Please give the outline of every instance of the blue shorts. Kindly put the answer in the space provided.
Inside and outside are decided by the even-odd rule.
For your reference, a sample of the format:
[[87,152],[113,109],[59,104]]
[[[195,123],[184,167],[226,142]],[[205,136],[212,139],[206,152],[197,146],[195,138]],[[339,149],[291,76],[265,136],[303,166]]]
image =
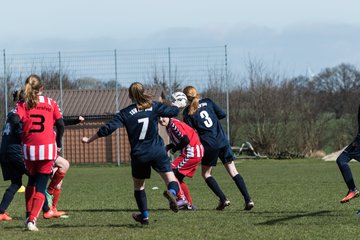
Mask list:
[[133,177],[139,179],[149,179],[151,176],[151,168],[158,172],[171,172],[172,170],[169,157],[168,156],[164,148],[160,151],[159,152],[158,150],[156,154],[145,154],[139,157],[133,156],[131,156],[131,160],[132,174]]
[[219,157],[223,164],[233,161],[235,158],[232,150],[230,146],[228,144],[223,147],[218,149],[216,149],[208,148],[204,146],[204,155],[202,159],[201,164],[207,166],[216,166],[217,162],[217,160]]

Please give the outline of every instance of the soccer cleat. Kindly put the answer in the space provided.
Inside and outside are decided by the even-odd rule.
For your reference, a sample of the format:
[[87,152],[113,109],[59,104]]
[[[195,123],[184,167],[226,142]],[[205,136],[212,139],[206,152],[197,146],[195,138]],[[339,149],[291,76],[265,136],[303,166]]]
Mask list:
[[59,211],[55,208],[52,208],[48,211],[43,213],[43,217],[46,219],[57,218],[62,216],[66,214],[64,211]]
[[230,201],[226,199],[224,201],[220,201],[217,207],[216,206],[216,210],[222,211],[224,208],[230,205]]
[[360,193],[358,189],[355,188],[354,190],[349,190],[346,196],[339,202],[344,203],[345,203],[349,201],[354,198],[359,197]]
[[54,213],[55,212],[51,209],[48,211],[43,213],[43,217],[44,219],[48,219],[55,218]]
[[2,213],[4,214],[0,214],[0,220],[3,221],[11,221],[12,219],[9,215],[8,217],[8,213]]
[[250,201],[245,203],[245,205],[244,210],[250,211],[248,210],[250,210],[254,207],[254,203],[251,199]]
[[168,190],[166,191],[164,191],[163,195],[168,199],[170,207],[171,210],[175,212],[178,212],[179,208],[177,204],[177,202],[175,196]]
[[45,196],[48,203],[48,205],[51,209],[52,206],[53,200],[53,195],[49,194],[48,191],[45,191]]
[[188,205],[186,209],[187,210],[192,211],[196,211],[197,209],[198,208],[194,205]]
[[59,211],[55,208],[52,208],[53,213],[54,211],[54,216],[56,217],[60,217],[66,214],[64,211]]
[[185,199],[179,199],[181,200],[177,200],[177,204],[179,209],[183,209],[187,208],[188,204],[189,204],[187,200]]
[[143,225],[147,225],[149,224],[149,220],[148,218],[144,218],[143,219],[142,214],[133,213],[132,216],[134,220],[142,224]]
[[39,231],[39,230],[36,226],[35,222],[27,222],[26,229],[29,231]]

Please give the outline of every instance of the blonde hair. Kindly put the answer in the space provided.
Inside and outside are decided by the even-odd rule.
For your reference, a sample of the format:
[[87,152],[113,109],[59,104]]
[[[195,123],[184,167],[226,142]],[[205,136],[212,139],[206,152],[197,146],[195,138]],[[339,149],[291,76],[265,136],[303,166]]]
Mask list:
[[131,84],[129,88],[129,96],[136,104],[138,109],[143,110],[151,107],[152,103],[152,96],[149,95],[145,93],[145,89],[143,85],[142,84],[138,82],[135,82]]
[[27,108],[27,109],[31,109],[35,107],[37,105],[38,101],[37,95],[39,94],[40,90],[43,86],[43,85],[39,76],[34,74],[32,74],[26,79],[25,83],[24,98]]
[[199,104],[200,97],[195,87],[191,86],[188,86],[183,89],[184,94],[186,95],[189,102],[190,102],[189,109],[189,115],[191,115],[195,113],[197,111]]

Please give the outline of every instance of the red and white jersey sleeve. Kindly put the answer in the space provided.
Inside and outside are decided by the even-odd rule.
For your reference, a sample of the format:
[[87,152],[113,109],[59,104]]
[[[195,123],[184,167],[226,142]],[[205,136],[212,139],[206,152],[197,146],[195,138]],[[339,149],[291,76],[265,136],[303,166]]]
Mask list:
[[180,143],[181,139],[184,135],[187,135],[190,141],[189,146],[201,145],[199,138],[195,130],[185,123],[177,119],[171,118],[169,124],[166,129],[170,138],[171,142],[177,145]]
[[55,121],[63,117],[57,103],[53,100],[44,96],[38,96],[39,101],[35,108],[30,109],[26,109],[26,104],[23,102],[19,102],[16,107],[16,111],[23,123],[23,133],[21,138],[23,146],[24,155],[24,159],[33,161],[42,160],[54,160],[57,156],[56,135],[54,129]]

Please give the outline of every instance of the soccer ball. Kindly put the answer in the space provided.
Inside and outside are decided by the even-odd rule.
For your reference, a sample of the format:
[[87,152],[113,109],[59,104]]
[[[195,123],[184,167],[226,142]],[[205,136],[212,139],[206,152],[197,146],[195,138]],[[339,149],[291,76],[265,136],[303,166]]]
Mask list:
[[182,108],[186,107],[187,103],[187,99],[186,95],[182,92],[178,91],[180,92],[176,92],[171,95],[171,102],[175,105],[180,108]]

